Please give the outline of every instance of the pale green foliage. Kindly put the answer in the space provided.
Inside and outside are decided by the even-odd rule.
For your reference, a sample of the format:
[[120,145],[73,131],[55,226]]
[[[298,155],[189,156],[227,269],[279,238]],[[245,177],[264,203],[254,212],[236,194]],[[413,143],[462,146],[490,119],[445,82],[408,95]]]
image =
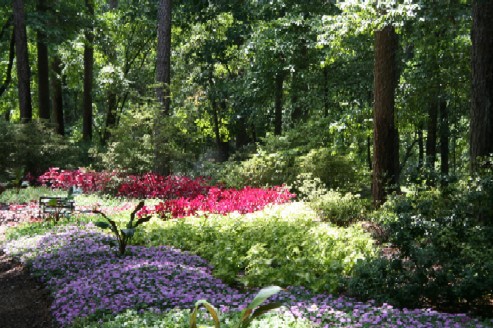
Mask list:
[[92,148],[90,151],[102,168],[113,170],[125,170],[130,169],[136,172],[147,172],[151,170],[153,166],[153,145],[152,136],[154,111],[149,108],[142,108],[138,107],[123,113],[120,119],[120,125],[111,131],[112,136],[106,149]]
[[339,228],[326,223],[316,222],[317,215],[301,202],[287,205],[278,206],[248,215],[231,214],[227,217],[219,216],[209,216],[205,218],[191,218],[164,222],[152,221],[144,227],[147,233],[135,237],[137,242],[156,245],[168,244],[183,249],[192,251],[207,259],[214,266],[216,275],[228,282],[240,280],[245,286],[258,286],[274,284],[282,286],[295,285],[302,285],[317,291],[323,290],[334,291],[338,288],[341,278],[350,275],[354,265],[358,260],[373,257],[375,252],[371,238],[359,227]]
[[310,204],[317,212],[323,221],[327,221],[342,226],[346,226],[364,218],[369,201],[360,198],[361,195],[349,193],[343,194],[339,192],[331,190],[320,196],[312,200]]
[[[132,328],[139,328],[143,327],[154,328],[186,328],[190,327],[190,310],[171,310],[162,314],[152,310],[141,313],[134,310],[128,310],[122,313],[115,315],[106,315],[90,318],[81,318],[69,327],[74,328],[119,328],[123,327]],[[310,322],[298,319],[298,320],[288,313],[282,312],[283,313],[274,312],[272,313],[267,313],[258,318],[250,324],[249,328],[307,328],[312,327]],[[222,327],[227,328],[235,328],[236,318],[236,313],[226,313],[221,315]],[[199,320],[199,327],[211,327],[205,323],[210,323],[210,317],[206,313],[200,312],[198,316]]]

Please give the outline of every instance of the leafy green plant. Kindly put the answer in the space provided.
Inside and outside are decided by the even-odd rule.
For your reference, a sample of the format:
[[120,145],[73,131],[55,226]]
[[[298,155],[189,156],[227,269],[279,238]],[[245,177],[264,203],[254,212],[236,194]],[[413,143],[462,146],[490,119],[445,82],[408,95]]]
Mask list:
[[359,195],[350,193],[342,194],[339,192],[331,190],[316,198],[313,198],[309,204],[320,216],[322,220],[330,222],[340,226],[346,226],[359,220],[364,218],[368,204],[367,200],[361,199]]
[[[237,324],[234,328],[247,328],[253,320],[257,318],[261,315],[281,306],[281,304],[277,302],[270,303],[265,305],[261,305],[270,297],[278,293],[282,289],[277,286],[269,286],[261,289],[252,301],[245,309],[240,312]],[[207,310],[213,319],[215,328],[219,328],[221,327],[219,315],[218,311],[209,303],[205,300],[200,300],[196,302],[195,307],[190,316],[190,328],[197,328],[197,316],[199,307],[203,305]]]
[[95,223],[95,225],[103,229],[110,229],[115,236],[118,244],[119,254],[124,256],[126,249],[127,245],[128,245],[135,233],[137,227],[142,224],[149,221],[152,217],[150,215],[142,217],[135,219],[136,213],[141,210],[144,206],[144,201],[141,201],[136,207],[130,215],[130,219],[127,224],[125,229],[119,228],[114,220],[112,220],[99,210],[95,210],[92,212],[103,216],[108,222],[100,221]]

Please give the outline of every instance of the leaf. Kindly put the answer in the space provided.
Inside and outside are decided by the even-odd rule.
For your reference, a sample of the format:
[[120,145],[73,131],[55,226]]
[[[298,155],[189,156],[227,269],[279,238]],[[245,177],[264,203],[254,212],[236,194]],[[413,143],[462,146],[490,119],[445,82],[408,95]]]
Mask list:
[[201,304],[202,305],[206,308],[212,317],[214,322],[214,326],[217,328],[220,328],[220,323],[219,316],[215,308],[209,303],[205,300],[200,300],[195,303],[195,308],[191,315],[190,322],[190,328],[196,328],[197,326],[197,316],[198,308]]
[[132,237],[134,235],[135,231],[135,229],[121,229],[122,234],[128,237]]
[[101,221],[97,221],[99,222],[95,222],[94,225],[98,227],[103,229],[107,229],[111,227],[109,223]]
[[131,214],[130,218],[130,222],[132,222],[134,220],[135,216],[136,213],[141,210],[144,206],[144,201],[140,201],[138,205],[136,207]]
[[252,310],[254,309],[265,301],[266,299],[282,290],[282,288],[278,286],[270,286],[264,288],[260,290],[253,300],[248,306],[247,309],[251,309]]
[[134,225],[137,226],[144,223],[149,221],[152,217],[153,216],[146,216],[148,217],[143,217],[137,220],[136,224]]
[[258,317],[266,313],[271,310],[278,308],[282,306],[282,303],[278,302],[273,302],[268,304],[260,306],[257,308],[251,317],[251,319],[257,318]]

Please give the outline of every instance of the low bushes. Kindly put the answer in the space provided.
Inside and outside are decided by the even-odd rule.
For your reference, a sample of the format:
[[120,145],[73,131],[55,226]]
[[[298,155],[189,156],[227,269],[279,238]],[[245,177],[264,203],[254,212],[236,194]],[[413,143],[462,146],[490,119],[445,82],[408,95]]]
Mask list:
[[313,221],[315,213],[299,203],[272,208],[246,216],[234,214],[224,217],[209,216],[205,218],[197,218],[166,222],[152,221],[145,227],[146,233],[136,234],[135,241],[145,244],[168,244],[183,249],[192,251],[205,258],[214,266],[215,275],[229,282],[239,281],[246,286],[281,285],[304,285],[314,290],[336,291],[339,285],[341,278],[350,274],[355,263],[359,260],[373,257],[375,253],[371,238],[357,226],[344,229]]
[[355,269],[355,275],[349,282],[349,293],[363,297],[389,301],[400,306],[426,306],[433,305],[447,308],[479,310],[490,302],[493,291],[493,251],[491,242],[493,238],[493,225],[484,219],[489,212],[485,211],[490,204],[493,193],[489,179],[472,180],[440,189],[423,190],[393,197],[378,213],[379,221],[386,230],[387,239],[395,249],[392,254],[377,260],[359,263]]

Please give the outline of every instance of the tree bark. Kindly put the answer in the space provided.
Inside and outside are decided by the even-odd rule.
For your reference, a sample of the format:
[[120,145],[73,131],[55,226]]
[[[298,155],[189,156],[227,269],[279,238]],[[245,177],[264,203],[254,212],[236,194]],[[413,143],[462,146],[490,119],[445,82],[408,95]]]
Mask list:
[[9,58],[6,75],[4,81],[0,87],[0,98],[3,94],[8,88],[11,82],[12,78],[12,72],[13,64],[15,56],[15,31],[12,31],[12,34],[9,49]]
[[420,170],[423,168],[424,160],[424,146],[423,129],[420,127],[419,126],[417,131],[418,145],[418,170]]
[[448,108],[446,100],[442,99],[440,102],[440,153],[441,157],[440,166],[440,171],[442,175],[449,175],[449,140],[450,132],[448,114]]
[[397,85],[397,72],[396,55],[398,44],[398,39],[393,26],[386,25],[382,30],[375,32],[375,55],[374,78],[374,141],[373,172],[372,193],[373,201],[376,206],[380,206],[385,200],[386,196],[392,189],[396,188],[398,182],[399,160],[398,133],[394,118],[395,92]]
[[[49,70],[48,47],[46,41],[46,35],[40,28],[37,32],[37,50],[38,80],[38,96],[39,114],[39,118],[42,119],[49,120],[50,116],[50,97]],[[38,0],[37,7],[38,12],[41,16],[46,14],[46,7],[45,0]]]
[[[481,157],[490,156],[493,152],[493,23],[493,1],[477,0],[473,0],[472,14],[473,18],[472,37],[472,89],[470,131],[470,144],[471,166],[471,171],[478,171],[481,166]],[[493,163],[489,162],[488,166],[492,167]]]
[[159,0],[158,11],[158,27],[157,32],[158,36],[157,49],[156,76],[156,81],[158,84],[156,91],[157,99],[165,115],[170,115],[170,101],[171,93],[170,95],[171,61],[171,31],[172,21],[171,16],[172,4],[172,0]]
[[[93,22],[85,32],[85,40],[83,60],[84,64],[83,99],[83,140],[89,143],[92,139],[93,127],[92,128],[93,122],[92,98],[93,76],[94,54],[93,44],[94,40]],[[90,18],[93,19],[94,15],[94,5],[93,0],[86,0],[85,2],[87,11]]]
[[51,65],[52,72],[51,79],[51,88],[53,93],[52,98],[52,120],[56,126],[56,131],[58,134],[63,136],[65,131],[64,120],[63,97],[62,78],[62,64],[61,60],[59,56],[55,55],[53,58]]
[[436,159],[437,149],[437,131],[438,113],[437,109],[438,103],[436,100],[433,100],[428,109],[428,121],[427,128],[426,151],[426,162],[428,167],[434,172]]
[[22,122],[30,122],[32,119],[32,104],[30,84],[30,79],[31,75],[29,63],[27,43],[27,37],[25,21],[24,4],[23,0],[13,0],[13,17],[15,37],[16,61],[18,84],[18,94],[20,110],[20,118]]
[[278,72],[275,77],[275,86],[274,95],[275,99],[274,110],[274,135],[281,135],[282,131],[283,101],[283,96],[284,72]]
[[[102,139],[101,141],[103,145],[106,144],[111,136],[111,129],[116,127],[117,122],[118,102],[118,98],[114,87],[110,87],[107,93],[107,108],[105,126]],[[111,43],[106,51],[106,53],[109,62],[113,65],[117,65],[117,55],[115,47]],[[118,4],[118,0],[109,0],[108,2],[109,10],[113,10],[117,9]]]

